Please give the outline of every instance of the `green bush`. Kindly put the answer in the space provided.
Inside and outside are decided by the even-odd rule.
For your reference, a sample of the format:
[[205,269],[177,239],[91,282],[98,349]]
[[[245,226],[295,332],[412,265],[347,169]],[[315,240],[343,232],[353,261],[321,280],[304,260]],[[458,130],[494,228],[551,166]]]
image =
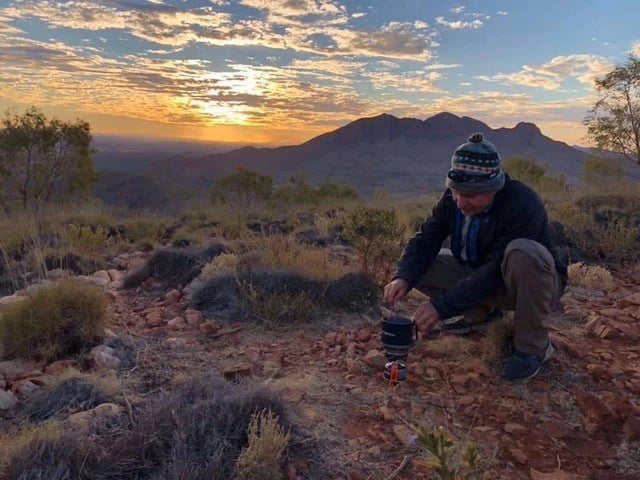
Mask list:
[[10,357],[27,357],[50,361],[62,357],[76,354],[92,346],[103,335],[107,316],[107,303],[104,295],[100,289],[69,277],[49,286],[43,286],[27,296],[26,300],[9,305],[3,310],[0,319],[0,342],[5,346],[5,354]]
[[381,282],[385,282],[389,277],[403,247],[405,226],[400,225],[394,210],[377,209],[364,206],[359,206],[351,211],[346,222],[344,235],[358,255],[361,262],[362,271]]

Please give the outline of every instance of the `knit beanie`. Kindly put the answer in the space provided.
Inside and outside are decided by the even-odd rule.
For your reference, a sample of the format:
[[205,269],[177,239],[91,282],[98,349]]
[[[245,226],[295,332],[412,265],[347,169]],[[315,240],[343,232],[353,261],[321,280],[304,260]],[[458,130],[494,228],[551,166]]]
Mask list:
[[494,192],[503,188],[505,181],[505,176],[502,170],[502,160],[495,147],[492,143],[484,139],[482,133],[475,133],[469,138],[467,143],[460,145],[455,151],[452,157],[450,170],[446,180],[447,187],[458,191],[472,193]]

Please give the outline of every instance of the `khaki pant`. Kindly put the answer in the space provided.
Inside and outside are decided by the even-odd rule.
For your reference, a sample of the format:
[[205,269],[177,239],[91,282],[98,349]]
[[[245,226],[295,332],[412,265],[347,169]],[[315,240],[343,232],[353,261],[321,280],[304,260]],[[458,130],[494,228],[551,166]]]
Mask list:
[[[527,239],[516,239],[507,245],[501,267],[504,285],[480,304],[464,314],[465,319],[472,323],[481,321],[494,308],[511,311],[515,311],[514,323],[515,335],[514,341],[516,349],[530,355],[543,353],[548,343],[548,333],[544,324],[551,311],[553,305],[561,295],[559,280],[556,273],[554,260],[550,252],[540,243]],[[451,287],[474,272],[472,268],[459,264],[449,250],[443,249],[415,288],[431,297],[435,296]]]

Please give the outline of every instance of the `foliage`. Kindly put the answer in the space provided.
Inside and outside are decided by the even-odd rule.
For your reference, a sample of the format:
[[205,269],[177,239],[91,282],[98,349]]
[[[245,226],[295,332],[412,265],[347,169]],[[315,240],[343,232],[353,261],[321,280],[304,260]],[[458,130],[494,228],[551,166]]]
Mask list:
[[300,176],[294,176],[290,178],[290,182],[277,188],[273,193],[272,203],[279,205],[316,205],[331,200],[354,200],[358,198],[357,192],[353,186],[330,181],[315,186],[308,183],[304,177]]
[[548,169],[548,165],[544,164],[543,165],[536,163],[532,158],[516,155],[509,158],[504,162],[503,169],[510,177],[530,185],[534,185],[540,182],[543,177],[545,176]]
[[595,85],[600,97],[584,119],[588,135],[598,148],[611,150],[640,165],[640,58],[631,54],[626,63],[617,66],[610,72],[603,77],[595,79]]
[[595,157],[590,157],[584,162],[582,176],[582,181],[587,185],[597,185],[608,182],[619,183],[625,173],[624,168],[613,160]]
[[231,204],[244,212],[248,212],[254,207],[257,202],[269,199],[273,192],[273,181],[271,177],[243,168],[239,168],[233,173],[216,180],[211,196],[213,203],[226,203]]
[[42,112],[33,106],[22,115],[7,113],[1,121],[0,142],[0,206],[7,210],[14,201],[19,201],[25,210],[33,203],[49,202],[66,198],[74,194],[86,195],[91,184],[95,181],[90,146],[91,139],[89,123],[81,120],[74,122],[63,122],[57,119],[48,120]]
[[254,413],[249,424],[247,432],[247,445],[240,454],[235,465],[235,477],[239,480],[277,480],[281,479],[280,466],[280,459],[291,437],[278,422],[278,417],[269,410],[261,410],[263,411]]
[[608,269],[601,266],[593,265],[586,265],[581,262],[569,264],[568,269],[569,284],[576,286],[579,286],[591,289],[608,291],[612,289],[615,285],[611,274]]
[[381,209],[359,206],[351,211],[346,222],[344,234],[360,258],[362,271],[370,275],[380,282],[385,282],[389,277],[397,259],[401,252],[404,240],[403,235],[405,227],[400,225],[394,210]]
[[430,429],[420,426],[415,429],[418,444],[429,452],[432,457],[423,463],[427,469],[432,470],[438,475],[441,480],[480,480],[483,475],[483,469],[481,465],[481,457],[479,452],[475,446],[471,444],[467,445],[462,452],[458,452],[452,439],[447,436],[442,429]]
[[94,256],[100,255],[110,241],[106,229],[100,226],[94,227],[70,224],[63,227],[60,232],[60,241],[67,247],[85,255]]
[[[200,375],[168,391],[164,390],[137,406],[133,425],[125,416],[120,417],[115,425],[96,425],[90,435],[84,436],[67,430],[59,435],[33,438],[11,449],[7,461],[7,478],[47,478],[89,480],[119,479],[124,480],[157,479],[227,480],[233,478],[237,459],[248,444],[249,425],[257,412],[272,412],[282,426],[282,431],[291,431],[283,403],[274,393],[259,385],[246,383],[234,384],[225,381],[218,375]],[[280,452],[292,450],[299,447],[286,445]]]
[[4,344],[5,354],[11,357],[30,357],[50,361],[65,356],[76,354],[90,347],[103,335],[107,317],[107,303],[102,290],[72,278],[57,281],[54,285],[43,286],[30,293],[24,301],[14,303],[4,309],[0,318],[0,342]]

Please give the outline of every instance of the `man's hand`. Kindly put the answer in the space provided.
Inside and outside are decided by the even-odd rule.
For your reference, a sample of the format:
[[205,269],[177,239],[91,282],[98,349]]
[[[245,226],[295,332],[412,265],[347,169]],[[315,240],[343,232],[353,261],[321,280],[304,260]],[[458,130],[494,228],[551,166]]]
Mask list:
[[384,291],[384,303],[392,307],[393,309],[395,302],[401,300],[405,297],[408,292],[408,285],[406,281],[402,279],[396,279],[391,282],[385,286]]
[[425,332],[431,330],[440,319],[439,314],[435,308],[430,301],[428,301],[420,305],[416,311],[412,319],[419,326],[420,330]]

